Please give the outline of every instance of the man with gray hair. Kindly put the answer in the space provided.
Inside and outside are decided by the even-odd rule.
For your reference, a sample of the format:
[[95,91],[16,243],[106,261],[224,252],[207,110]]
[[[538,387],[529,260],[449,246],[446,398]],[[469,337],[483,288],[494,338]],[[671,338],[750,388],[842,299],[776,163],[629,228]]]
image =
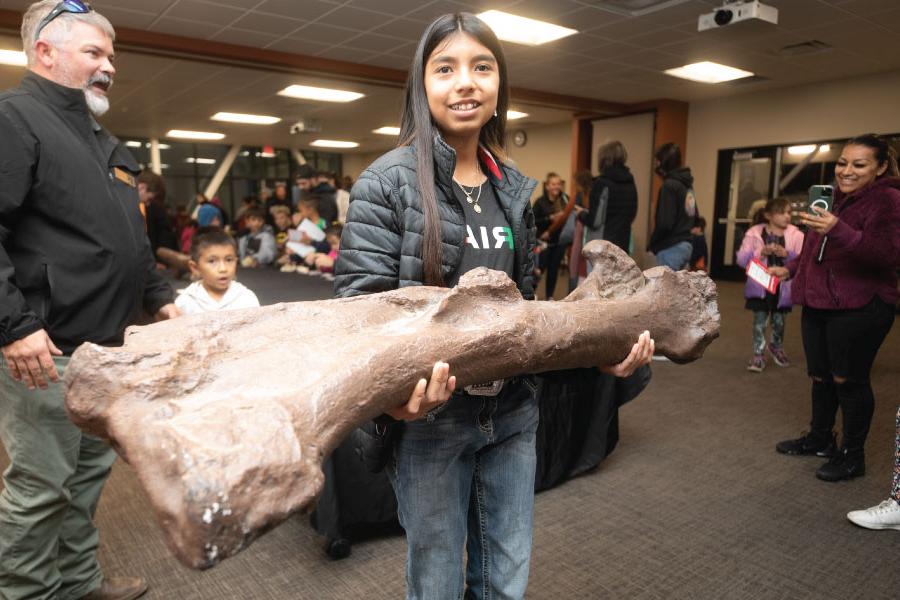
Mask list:
[[85,342],[114,346],[122,343],[125,328],[142,308],[160,319],[178,316],[171,287],[157,274],[139,208],[136,177],[141,169],[124,146],[94,120],[110,107],[107,94],[116,72],[112,64],[114,33],[109,21],[80,0],[45,0],[31,5],[23,17],[22,38],[29,69],[18,88],[0,93],[0,273],[0,438],[10,458],[0,494],[0,599],[131,600],[145,593],[148,585],[140,578],[103,578],[96,556],[100,539],[92,518],[116,454],[105,442],[81,432],[66,417],[61,376],[75,347]]

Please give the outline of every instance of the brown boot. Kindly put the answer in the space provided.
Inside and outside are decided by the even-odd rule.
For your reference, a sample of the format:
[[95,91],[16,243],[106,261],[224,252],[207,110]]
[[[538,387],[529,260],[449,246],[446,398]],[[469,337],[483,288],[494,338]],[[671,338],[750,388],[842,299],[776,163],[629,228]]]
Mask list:
[[135,577],[112,577],[103,579],[100,587],[96,588],[90,593],[82,598],[82,600],[134,600],[144,594],[148,588],[147,582],[143,578]]

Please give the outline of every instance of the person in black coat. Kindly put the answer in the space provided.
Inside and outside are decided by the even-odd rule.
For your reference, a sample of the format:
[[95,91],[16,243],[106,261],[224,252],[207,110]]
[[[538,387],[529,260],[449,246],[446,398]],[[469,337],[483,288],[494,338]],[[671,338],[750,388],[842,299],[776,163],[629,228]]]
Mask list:
[[681,151],[678,145],[670,142],[663,145],[656,152],[656,171],[664,180],[659,192],[656,210],[655,227],[650,239],[647,249],[656,255],[657,264],[675,270],[680,270],[686,267],[692,254],[691,233],[697,213],[695,196],[692,188],[693,178],[689,167],[683,167]]
[[621,142],[612,141],[600,147],[598,154],[598,166],[600,174],[594,181],[589,196],[589,210],[580,212],[578,218],[585,226],[585,242],[596,239],[603,239],[613,243],[626,252],[629,252],[631,226],[637,214],[637,191],[632,174],[626,165],[627,153]]

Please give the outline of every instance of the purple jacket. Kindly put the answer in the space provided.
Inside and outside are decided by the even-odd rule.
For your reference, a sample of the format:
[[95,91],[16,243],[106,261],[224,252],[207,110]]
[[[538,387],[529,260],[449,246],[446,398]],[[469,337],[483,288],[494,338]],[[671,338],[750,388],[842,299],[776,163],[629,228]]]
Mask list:
[[867,305],[876,295],[892,306],[898,301],[897,270],[900,266],[900,178],[884,177],[856,193],[846,197],[836,189],[834,213],[840,220],[829,233],[822,263],[816,264],[816,256],[822,242],[822,236],[812,231],[807,232],[801,256],[785,264],[795,280],[793,287],[795,303],[819,309],[855,309]]
[[[737,263],[744,269],[753,258],[759,259],[764,265],[768,265],[768,257],[761,256],[761,251],[765,245],[762,235],[766,224],[759,224],[750,228],[745,234],[740,248],[737,254]],[[785,231],[785,248],[788,253],[785,262],[795,259],[801,252],[803,246],[804,234],[796,227],[789,224]],[[777,308],[787,308],[792,306],[792,280],[780,282],[780,294]],[[745,298],[766,298],[767,291],[759,284],[748,278],[745,285]]]

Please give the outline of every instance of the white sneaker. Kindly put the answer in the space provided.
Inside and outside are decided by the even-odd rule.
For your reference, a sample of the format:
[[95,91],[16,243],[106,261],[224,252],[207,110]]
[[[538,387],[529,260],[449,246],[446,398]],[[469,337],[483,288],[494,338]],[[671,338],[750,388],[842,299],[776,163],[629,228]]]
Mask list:
[[847,514],[847,518],[852,522],[862,527],[875,530],[890,529],[900,530],[900,504],[896,501],[892,499],[888,499],[877,505],[864,510],[851,511]]

